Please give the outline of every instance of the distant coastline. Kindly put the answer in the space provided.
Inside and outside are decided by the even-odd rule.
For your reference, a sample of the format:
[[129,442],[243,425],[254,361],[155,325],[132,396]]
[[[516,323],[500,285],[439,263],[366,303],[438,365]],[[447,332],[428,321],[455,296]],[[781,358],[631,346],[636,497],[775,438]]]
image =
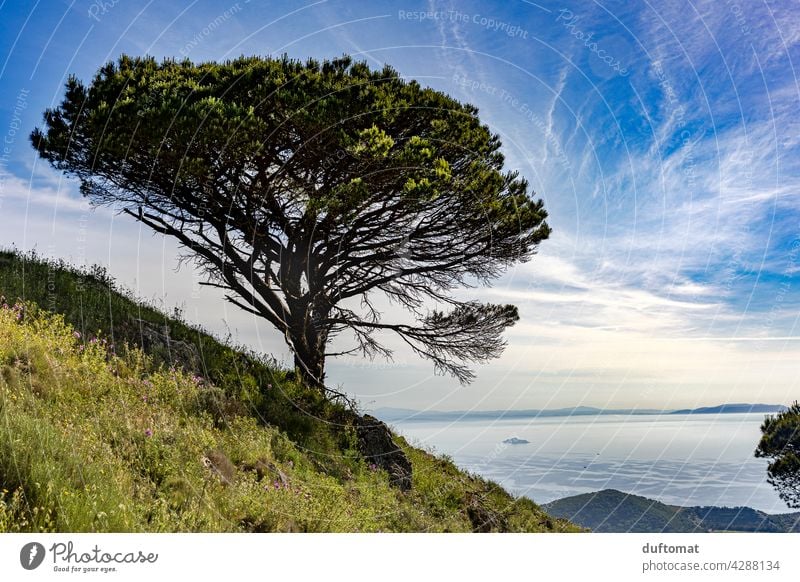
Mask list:
[[392,422],[469,421],[556,417],[615,415],[627,416],[658,415],[726,414],[737,413],[756,413],[769,414],[781,412],[787,408],[783,405],[773,404],[731,403],[714,406],[689,409],[605,409],[582,406],[556,409],[490,410],[456,411],[418,410],[398,408],[379,408],[374,411],[375,416],[385,421]]

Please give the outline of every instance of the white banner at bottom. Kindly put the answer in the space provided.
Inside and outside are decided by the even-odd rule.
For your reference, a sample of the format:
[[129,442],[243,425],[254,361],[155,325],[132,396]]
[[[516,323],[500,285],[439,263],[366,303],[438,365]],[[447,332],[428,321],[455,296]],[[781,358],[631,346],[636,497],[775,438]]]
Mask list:
[[800,579],[800,534],[583,534],[40,534],[0,534],[0,581],[64,580],[118,582],[127,581],[184,579],[231,581],[257,576],[259,580],[301,580],[393,582],[426,582],[431,580],[488,581],[511,580],[599,580],[736,580],[771,581]]

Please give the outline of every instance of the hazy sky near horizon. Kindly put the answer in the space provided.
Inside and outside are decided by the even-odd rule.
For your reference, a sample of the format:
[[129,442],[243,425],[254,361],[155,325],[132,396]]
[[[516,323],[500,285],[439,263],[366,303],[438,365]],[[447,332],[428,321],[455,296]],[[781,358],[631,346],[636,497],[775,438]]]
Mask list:
[[671,408],[734,402],[786,403],[797,398],[800,373],[800,263],[800,81],[800,7],[789,1],[589,2],[341,2],[163,2],[42,0],[34,3],[0,1],[0,246],[30,249],[80,265],[100,263],[134,293],[168,307],[183,306],[187,318],[223,336],[229,330],[237,341],[290,362],[281,337],[266,324],[225,303],[186,266],[177,272],[177,245],[106,209],[89,210],[77,186],[37,159],[27,137],[46,109],[59,103],[69,73],[88,81],[100,65],[124,53],[211,61],[251,54],[325,58],[350,53],[376,67],[389,63],[403,75],[477,105],[482,119],[501,137],[508,168],[520,170],[546,205],[554,231],[532,261],[511,270],[490,289],[462,291],[462,296],[519,305],[522,320],[506,334],[510,345],[501,359],[480,368],[474,384],[462,388],[453,378],[433,376],[432,366],[398,347],[395,361],[331,360],[327,380],[358,396],[363,405],[445,409],[546,408],[576,405]]

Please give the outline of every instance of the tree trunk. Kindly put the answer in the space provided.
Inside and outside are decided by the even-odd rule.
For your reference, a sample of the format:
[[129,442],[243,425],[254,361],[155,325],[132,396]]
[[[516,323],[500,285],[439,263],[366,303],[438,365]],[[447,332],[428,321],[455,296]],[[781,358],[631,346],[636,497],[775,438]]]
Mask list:
[[303,381],[308,385],[320,389],[324,389],[324,357],[321,352],[315,354],[311,353],[300,354],[295,350],[294,360],[294,364],[298,374]]
[[324,391],[325,369],[325,351],[327,343],[327,331],[323,329],[318,329],[311,315],[307,314],[302,320],[293,325],[290,331],[291,335],[291,342],[294,349],[294,364],[298,374],[309,385]]

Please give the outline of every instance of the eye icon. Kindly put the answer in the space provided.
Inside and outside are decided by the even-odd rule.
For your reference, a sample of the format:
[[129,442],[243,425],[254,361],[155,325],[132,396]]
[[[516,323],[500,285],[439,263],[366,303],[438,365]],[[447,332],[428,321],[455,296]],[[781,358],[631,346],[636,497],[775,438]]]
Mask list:
[[40,566],[45,557],[45,549],[43,545],[37,542],[30,542],[23,546],[20,552],[20,562],[23,568],[27,570],[33,570]]

